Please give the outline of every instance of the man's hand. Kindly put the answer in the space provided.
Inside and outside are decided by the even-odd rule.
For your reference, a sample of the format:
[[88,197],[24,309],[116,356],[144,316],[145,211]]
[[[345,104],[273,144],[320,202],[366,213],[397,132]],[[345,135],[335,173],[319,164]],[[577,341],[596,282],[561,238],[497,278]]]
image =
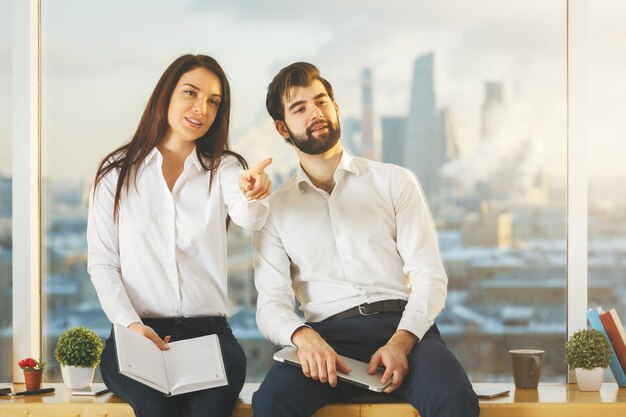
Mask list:
[[168,344],[170,340],[171,336],[169,335],[162,339],[158,336],[158,334],[150,327],[138,322],[134,322],[129,325],[128,328],[139,333],[152,341],[159,349],[164,350],[168,350],[169,348]]
[[390,381],[392,382],[383,391],[387,393],[391,393],[399,387],[409,370],[408,361],[407,357],[418,340],[417,336],[405,330],[398,330],[390,339],[386,344],[376,351],[369,362],[368,373],[374,374],[378,366],[382,364],[386,369],[381,379],[381,383],[385,384]]
[[272,158],[266,158],[266,159],[246,170],[242,172],[239,182],[239,186],[245,197],[249,200],[259,200],[267,197],[271,192],[272,183],[268,175],[263,170],[272,163]]
[[337,385],[337,369],[345,373],[349,373],[352,371],[345,362],[339,358],[337,354],[331,346],[315,331],[308,327],[300,327],[292,334],[292,341],[298,349],[297,352],[301,363],[303,374],[308,377],[323,383],[327,383],[333,387]]

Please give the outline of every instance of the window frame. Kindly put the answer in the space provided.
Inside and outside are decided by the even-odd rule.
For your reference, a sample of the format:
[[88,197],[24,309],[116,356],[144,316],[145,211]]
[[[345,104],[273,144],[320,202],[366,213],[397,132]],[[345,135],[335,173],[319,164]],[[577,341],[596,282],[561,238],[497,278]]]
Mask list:
[[[23,382],[23,374],[16,363],[21,358],[31,356],[40,357],[42,350],[42,280],[41,257],[42,252],[41,207],[41,65],[41,0],[12,0],[12,84],[14,89],[12,94],[13,200],[13,237],[19,236],[19,244],[13,244],[13,382]],[[588,180],[586,151],[587,147],[587,114],[586,110],[587,88],[587,0],[566,0],[566,18],[567,83],[567,253],[567,297],[566,304],[568,337],[575,331],[586,327],[587,293],[587,240]]]
[[566,257],[567,267],[567,332],[570,337],[575,331],[586,328],[586,315],[588,300],[587,274],[588,270],[588,200],[587,139],[587,28],[588,11],[587,0],[567,0],[567,177],[567,253]]
[[13,382],[24,382],[23,372],[16,363],[22,358],[32,356],[37,358],[41,356],[41,203],[40,124],[40,0],[12,0],[12,75],[12,153],[13,179],[12,223],[13,249],[12,270],[13,300],[12,310],[13,350]]

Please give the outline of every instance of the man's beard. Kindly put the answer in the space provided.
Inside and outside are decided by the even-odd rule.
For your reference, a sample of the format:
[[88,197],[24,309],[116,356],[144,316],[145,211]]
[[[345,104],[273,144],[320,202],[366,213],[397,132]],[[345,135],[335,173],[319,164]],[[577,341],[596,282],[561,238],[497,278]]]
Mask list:
[[292,144],[302,152],[311,155],[317,155],[326,152],[334,147],[339,140],[341,132],[339,121],[335,124],[328,122],[323,122],[328,130],[328,132],[318,136],[317,137],[313,136],[312,127],[317,127],[321,124],[319,122],[308,128],[304,135],[296,135],[285,125],[289,134],[289,138]]

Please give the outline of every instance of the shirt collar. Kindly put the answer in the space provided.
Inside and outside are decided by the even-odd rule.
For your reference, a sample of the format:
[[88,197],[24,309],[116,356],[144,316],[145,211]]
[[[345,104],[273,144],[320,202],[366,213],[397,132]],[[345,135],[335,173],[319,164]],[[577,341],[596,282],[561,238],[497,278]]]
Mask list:
[[186,159],[184,164],[184,168],[185,170],[192,164],[196,167],[199,172],[203,171],[203,168],[196,151],[196,147],[191,153]]
[[[340,161],[334,174],[335,183],[337,182],[344,172],[348,172],[354,174],[358,176],[360,172],[354,160],[352,155],[344,148],[342,151],[342,155]],[[304,191],[303,184],[308,183],[311,187],[315,187],[312,183],[300,164],[298,164],[296,172],[296,181],[299,191],[302,192]]]
[[[195,147],[194,149],[186,159],[184,165],[184,171],[192,164],[196,167],[198,171],[202,171],[203,169],[202,165],[198,158]],[[147,156],[144,161],[145,165],[147,165],[154,159],[162,161],[162,154],[158,151],[157,147],[154,147]]]
[[160,157],[160,153],[156,147],[154,147],[150,152],[146,158],[145,157],[144,163],[146,166],[150,163],[152,159],[157,157],[158,154]]
[[345,149],[343,149],[342,157],[335,174],[336,176],[339,171],[344,171],[352,173],[358,176],[360,172],[355,161],[354,160],[352,155]]

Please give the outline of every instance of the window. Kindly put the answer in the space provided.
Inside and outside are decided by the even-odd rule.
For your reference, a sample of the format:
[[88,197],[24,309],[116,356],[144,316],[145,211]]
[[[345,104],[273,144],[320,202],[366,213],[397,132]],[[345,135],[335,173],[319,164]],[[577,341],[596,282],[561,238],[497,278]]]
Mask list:
[[[296,162],[292,149],[278,136],[264,108],[266,86],[278,69],[296,60],[312,60],[335,86],[335,96],[342,110],[342,141],[352,153],[407,166],[419,176],[439,230],[441,251],[450,279],[447,307],[438,322],[445,339],[474,381],[510,380],[508,348],[541,348],[548,351],[541,381],[564,381],[565,303],[566,274],[565,239],[566,2],[484,0],[478,4],[457,0],[423,3],[402,0],[390,7],[378,1],[324,2],[303,14],[300,6],[283,3],[275,7],[255,2],[190,1],[181,3],[145,1],[89,3],[66,0],[42,0],[42,135],[44,354],[50,363],[48,381],[60,378],[52,356],[59,332],[76,325],[88,326],[105,338],[111,328],[100,308],[86,270],[86,197],[98,160],[130,137],[159,75],[174,58],[189,51],[210,54],[220,61],[230,78],[233,92],[231,143],[252,163],[270,155],[275,159],[270,169],[276,187],[293,172]],[[232,226],[229,232],[229,271],[232,327],[248,354],[248,380],[261,380],[271,363],[273,349],[257,330],[254,318],[256,296],[252,280],[252,257],[248,233]]]
[[[626,4],[618,0],[604,0],[597,2],[589,2],[588,87],[589,188],[588,221],[589,244],[588,265],[589,308],[601,307],[606,311],[615,308],[622,321],[626,322],[626,282],[624,278],[626,271],[626,194],[621,191],[626,175],[623,154],[626,150],[626,145],[621,136],[626,129],[626,122],[623,116],[626,112],[626,81],[623,76],[626,66],[619,45],[614,41],[626,36],[626,29],[619,21],[626,13]],[[611,375],[608,380],[613,381]]]
[[0,91],[4,92],[0,96],[0,381],[7,381],[12,380],[13,359],[12,350],[12,234],[12,184],[11,107],[12,93],[11,84],[12,64],[11,53],[11,26],[10,22],[11,10],[11,1],[3,0],[0,3]]
[[[437,322],[445,341],[464,366],[472,381],[510,381],[510,366],[507,350],[515,348],[535,348],[547,350],[541,381],[560,382],[565,381],[565,367],[562,360],[566,333],[566,260],[565,155],[566,151],[565,4],[521,2],[511,3],[481,2],[479,6],[445,2],[439,14],[432,16],[416,13],[420,27],[431,25],[447,35],[443,39],[414,37],[416,43],[426,42],[427,53],[415,53],[411,82],[399,86],[410,94],[409,105],[382,118],[382,138],[383,160],[402,164],[412,169],[420,179],[439,231],[441,254],[450,276],[447,306]],[[374,83],[384,99],[374,101],[379,108],[385,106],[395,97],[387,88],[386,79]],[[469,8],[461,21],[454,21],[445,10]]]

